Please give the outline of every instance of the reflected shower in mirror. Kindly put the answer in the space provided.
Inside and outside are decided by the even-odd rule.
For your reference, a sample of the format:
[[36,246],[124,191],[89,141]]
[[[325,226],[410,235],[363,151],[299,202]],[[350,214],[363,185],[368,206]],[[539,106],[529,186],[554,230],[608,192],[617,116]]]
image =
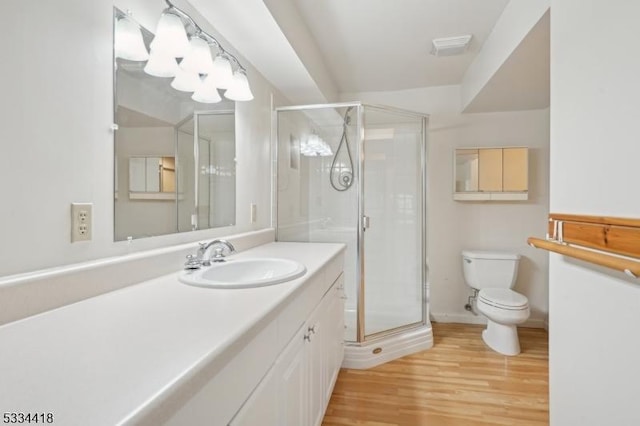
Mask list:
[[[115,60],[115,106],[114,215],[116,241],[233,225],[235,220],[235,102],[223,98],[219,103],[200,103],[191,99],[192,93],[177,90],[170,86],[173,79],[155,77],[144,72],[145,62],[125,59],[118,56]],[[148,50],[153,35],[141,27],[144,43]],[[125,15],[116,9],[114,13],[116,24]]]

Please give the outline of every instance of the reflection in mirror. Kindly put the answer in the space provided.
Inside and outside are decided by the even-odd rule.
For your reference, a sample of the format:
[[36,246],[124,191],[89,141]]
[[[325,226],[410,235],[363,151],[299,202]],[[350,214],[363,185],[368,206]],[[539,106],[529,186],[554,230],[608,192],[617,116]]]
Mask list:
[[[115,241],[225,226],[235,225],[235,102],[224,99],[216,104],[194,102],[191,98],[192,93],[175,90],[170,84],[172,79],[154,77],[144,73],[145,62],[115,58],[115,122],[117,129],[115,133],[114,204]],[[141,27],[147,50],[153,34]],[[122,17],[123,13],[115,9],[115,18]]]

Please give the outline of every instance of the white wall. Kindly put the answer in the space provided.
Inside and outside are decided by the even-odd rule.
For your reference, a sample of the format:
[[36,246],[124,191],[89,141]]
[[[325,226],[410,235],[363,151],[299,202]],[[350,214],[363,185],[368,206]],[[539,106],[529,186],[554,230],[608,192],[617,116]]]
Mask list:
[[[548,211],[549,135],[549,109],[502,113],[460,114],[460,86],[446,86],[431,89],[426,88],[393,92],[374,92],[344,95],[351,99],[359,99],[365,102],[380,103],[430,114],[428,137],[428,246],[431,317],[438,321],[455,322],[484,322],[482,318],[463,310],[470,292],[463,280],[460,253],[464,248],[510,250],[523,254],[515,290],[529,297],[532,313],[527,325],[543,327],[548,311],[548,266],[547,255],[526,245],[527,236],[544,235]],[[461,202],[452,200],[453,152],[456,147],[490,146],[530,146],[530,185],[529,202]]]
[[[3,154],[0,158],[0,168],[4,177],[2,185],[3,207],[0,211],[0,276],[115,255],[270,226],[270,146],[271,96],[275,90],[259,73],[240,57],[247,68],[255,100],[237,105],[237,226],[217,230],[142,239],[130,243],[113,243],[113,134],[110,129],[113,119],[113,94],[112,33],[114,0],[44,2],[33,0],[6,3],[0,18],[3,35],[0,39],[0,49],[12,64],[0,68],[0,80],[6,82],[0,102],[0,124],[3,130]],[[93,202],[93,238],[91,242],[70,244],[70,206],[72,202]],[[153,30],[164,4],[156,0],[117,0],[117,6],[123,10],[129,9],[142,24]],[[257,202],[257,223],[249,223],[249,202]],[[194,15],[202,27],[215,33],[201,17]],[[178,5],[192,12],[191,6],[181,1]],[[221,37],[222,44],[236,54]]]
[[[624,0],[603,2],[595,0],[552,0],[551,43],[551,208],[553,212],[629,217],[639,217],[640,199],[637,194],[640,128],[638,124],[640,91],[640,57],[638,50],[640,3]],[[638,282],[614,271],[550,254],[550,412],[552,425],[612,425],[627,426],[640,424],[640,413],[637,402],[640,391],[640,342],[637,337],[640,320],[640,287]]]
[[535,1],[510,1],[495,25],[491,33],[483,45],[481,50],[465,73],[461,86],[461,97],[463,108],[467,108],[474,99],[518,47],[536,24],[549,8],[550,0],[539,0]]

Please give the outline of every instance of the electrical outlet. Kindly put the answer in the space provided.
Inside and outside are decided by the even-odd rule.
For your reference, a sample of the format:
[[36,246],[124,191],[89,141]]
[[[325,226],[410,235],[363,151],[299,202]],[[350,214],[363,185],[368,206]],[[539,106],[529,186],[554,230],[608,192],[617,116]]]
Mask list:
[[257,206],[255,203],[251,203],[250,206],[250,223],[255,223],[257,220]]
[[84,241],[89,241],[92,237],[92,203],[71,203],[71,242]]

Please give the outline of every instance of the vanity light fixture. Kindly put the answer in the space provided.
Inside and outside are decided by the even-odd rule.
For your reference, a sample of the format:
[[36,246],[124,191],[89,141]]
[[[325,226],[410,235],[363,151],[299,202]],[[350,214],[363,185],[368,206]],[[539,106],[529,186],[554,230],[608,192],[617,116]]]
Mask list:
[[150,45],[151,50],[159,52],[178,58],[184,57],[189,48],[189,41],[181,18],[171,10],[171,4],[170,7],[163,12],[157,26],[155,36]]
[[195,101],[202,103],[217,103],[221,101],[221,98],[219,94],[216,86],[211,76],[206,76],[208,77],[204,78],[196,90],[193,94],[191,98]]
[[199,74],[195,72],[188,72],[179,67],[178,68],[175,77],[171,83],[171,87],[177,90],[187,92],[195,92],[201,84],[201,80]]
[[244,69],[240,68],[233,73],[233,77],[230,85],[228,89],[224,92],[224,96],[230,100],[239,101],[248,101],[254,98],[249,86],[248,80]]
[[[215,38],[200,28],[190,15],[177,7],[169,0],[164,0],[168,7],[162,13],[157,27],[155,36],[150,44],[150,54],[146,52],[139,26],[128,16],[120,16],[116,22],[115,31],[115,50],[117,58],[139,61],[149,60],[144,68],[145,73],[158,77],[175,77],[171,84],[175,90],[194,92],[192,98],[198,102],[211,103],[219,102],[221,98],[218,89],[223,89],[225,98],[236,101],[248,101],[253,99],[246,71],[235,56],[225,50]],[[211,45],[218,50],[214,60],[211,50]],[[135,48],[136,54],[128,53]],[[144,52],[140,52],[140,44]]]
[[195,35],[190,38],[189,45],[189,49],[180,64],[180,68],[185,71],[194,73],[205,74],[209,74],[213,66],[213,61],[208,43],[198,35]]
[[117,20],[115,27],[114,42],[115,57],[135,61],[145,61],[149,59],[149,54],[145,46],[140,28],[128,15]]
[[175,77],[178,71],[178,64],[174,57],[161,50],[153,50],[153,47],[147,63],[144,68],[144,70],[147,74],[157,77],[167,78],[168,77]]
[[218,88],[223,89],[227,89],[231,86],[233,79],[233,69],[229,58],[225,52],[220,52],[213,61],[213,65],[211,70],[210,75],[214,77]]

